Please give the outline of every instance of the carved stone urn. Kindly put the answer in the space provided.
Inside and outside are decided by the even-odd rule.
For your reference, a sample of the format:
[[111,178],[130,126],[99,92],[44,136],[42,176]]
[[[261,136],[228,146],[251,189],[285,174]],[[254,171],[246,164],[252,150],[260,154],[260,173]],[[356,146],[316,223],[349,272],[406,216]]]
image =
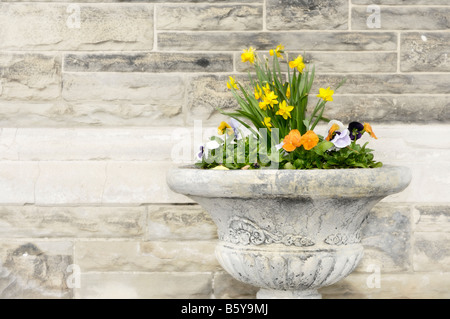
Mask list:
[[223,268],[237,280],[259,287],[257,298],[321,298],[318,288],[334,284],[349,275],[357,266],[363,255],[363,247],[361,243],[361,229],[372,207],[384,197],[401,191],[407,187],[411,179],[409,168],[396,166],[385,166],[380,168],[363,169],[301,170],[206,170],[189,167],[174,168],[168,172],[167,183],[173,191],[186,195],[201,205],[211,216],[218,228],[218,243],[215,250],[217,259]]

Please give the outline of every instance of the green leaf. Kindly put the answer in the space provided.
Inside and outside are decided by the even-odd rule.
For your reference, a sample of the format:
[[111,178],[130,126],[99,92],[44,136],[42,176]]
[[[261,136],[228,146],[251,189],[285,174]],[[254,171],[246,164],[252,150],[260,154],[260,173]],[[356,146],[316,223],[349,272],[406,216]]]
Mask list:
[[321,155],[323,155],[324,152],[331,148],[334,144],[332,142],[328,141],[322,141],[315,146],[313,150],[318,154]]

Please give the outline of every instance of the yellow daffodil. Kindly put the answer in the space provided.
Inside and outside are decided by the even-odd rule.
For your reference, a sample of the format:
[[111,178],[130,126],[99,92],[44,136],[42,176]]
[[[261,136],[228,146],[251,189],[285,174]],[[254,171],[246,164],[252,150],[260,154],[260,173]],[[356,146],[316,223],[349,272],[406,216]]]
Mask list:
[[377,139],[376,135],[374,133],[370,124],[365,122],[364,125],[364,130],[369,133],[371,137]]
[[280,45],[277,46],[275,50],[271,49],[269,52],[270,56],[273,56],[275,53],[278,58],[283,58],[282,54],[284,49],[284,46],[280,44]]
[[229,77],[229,82],[228,80],[227,85],[228,89],[229,89],[233,88],[237,90],[239,89],[236,83],[236,81],[234,77],[230,76]]
[[265,104],[268,105],[270,105],[273,109],[274,104],[278,104],[279,103],[277,99],[279,97],[272,91],[269,92],[265,94],[263,98]]
[[242,50],[244,51],[241,55],[242,62],[245,63],[245,62],[249,62],[253,64],[255,59],[255,54],[254,56],[255,49],[252,47],[250,47],[247,49]]
[[265,86],[263,86],[264,95],[265,94],[269,94],[267,93],[271,92],[271,90],[268,83],[267,82]]
[[292,68],[297,68],[297,70],[301,73],[302,73],[304,68],[305,68],[305,65],[303,61],[303,57],[301,55],[297,55],[299,56],[294,60],[289,62],[289,67]]
[[318,144],[319,140],[319,138],[313,131],[309,130],[302,136],[300,140],[301,144],[305,149],[306,150],[310,150]]
[[319,95],[318,93],[317,97],[321,98],[325,101],[333,101],[332,95],[334,94],[334,91],[330,89],[330,87],[326,88],[328,89],[320,88],[319,91]]
[[286,91],[286,97],[289,98],[291,97],[291,92],[289,84]]
[[219,135],[223,135],[225,132],[226,131],[228,135],[232,135],[234,132],[234,131],[231,126],[227,123],[223,121],[222,121],[219,126],[218,129],[218,133]]
[[267,108],[267,103],[264,101],[260,101],[259,103],[259,107],[263,110],[265,111]]
[[265,117],[263,122],[262,120],[262,124],[270,131],[271,131],[272,124],[270,123],[271,119],[270,117]]
[[259,86],[258,84],[255,88],[254,95],[255,93],[255,99],[257,100],[263,97],[262,91],[260,87]]
[[290,111],[291,112],[294,108],[293,106],[289,106],[287,105],[285,100],[283,100],[283,102],[279,105],[279,109],[276,113],[276,115],[280,115],[281,116],[286,120],[291,117]]
[[284,141],[283,139],[283,144],[282,148],[288,152],[293,152],[296,148],[301,146],[301,136],[300,132],[296,129],[292,129],[289,134],[285,136]]

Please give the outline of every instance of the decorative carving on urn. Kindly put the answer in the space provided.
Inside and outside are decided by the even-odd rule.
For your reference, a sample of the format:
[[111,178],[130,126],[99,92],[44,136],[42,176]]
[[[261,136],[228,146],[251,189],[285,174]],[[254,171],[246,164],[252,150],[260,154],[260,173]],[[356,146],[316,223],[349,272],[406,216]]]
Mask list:
[[259,226],[254,222],[245,218],[234,216],[229,220],[228,227],[228,233],[221,239],[234,244],[251,245],[276,244],[283,244],[287,246],[295,246],[304,247],[313,246],[315,243],[309,238],[304,236],[289,234],[283,235],[268,231]]

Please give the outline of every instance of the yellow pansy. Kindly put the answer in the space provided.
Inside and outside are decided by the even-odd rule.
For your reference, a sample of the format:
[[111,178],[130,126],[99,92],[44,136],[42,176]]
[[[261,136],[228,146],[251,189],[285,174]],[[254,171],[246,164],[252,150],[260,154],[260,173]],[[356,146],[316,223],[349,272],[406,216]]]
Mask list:
[[236,81],[234,77],[230,76],[229,77],[229,82],[228,80],[227,85],[228,89],[229,89],[233,88],[237,90],[239,89],[236,83]]
[[234,132],[234,131],[229,124],[223,121],[222,121],[219,126],[218,129],[218,133],[219,135],[223,135],[225,132],[226,131],[228,135],[232,135]]
[[270,132],[271,130],[272,124],[270,123],[271,119],[270,117],[265,117],[263,122],[262,120],[262,124],[266,127],[267,127]]
[[253,64],[255,59],[255,55],[254,54],[255,50],[253,47],[249,47],[249,49],[245,49],[242,51],[244,51],[241,55],[242,62],[249,62]]
[[270,56],[273,56],[275,53],[278,58],[283,58],[282,54],[284,49],[284,46],[280,44],[280,45],[277,46],[275,50],[273,50],[273,49],[269,51]]
[[302,73],[304,68],[305,68],[305,65],[303,61],[303,57],[301,55],[297,55],[299,56],[294,60],[289,62],[289,67],[292,68],[297,68],[297,70],[301,73]]
[[326,88],[328,89],[320,88],[319,91],[319,95],[318,93],[317,97],[321,98],[325,101],[333,101],[332,95],[334,94],[334,91],[330,89],[330,87]]
[[276,113],[276,115],[280,115],[281,116],[286,120],[291,117],[291,116],[290,112],[295,108],[292,106],[287,106],[285,99],[279,106],[279,110]]

